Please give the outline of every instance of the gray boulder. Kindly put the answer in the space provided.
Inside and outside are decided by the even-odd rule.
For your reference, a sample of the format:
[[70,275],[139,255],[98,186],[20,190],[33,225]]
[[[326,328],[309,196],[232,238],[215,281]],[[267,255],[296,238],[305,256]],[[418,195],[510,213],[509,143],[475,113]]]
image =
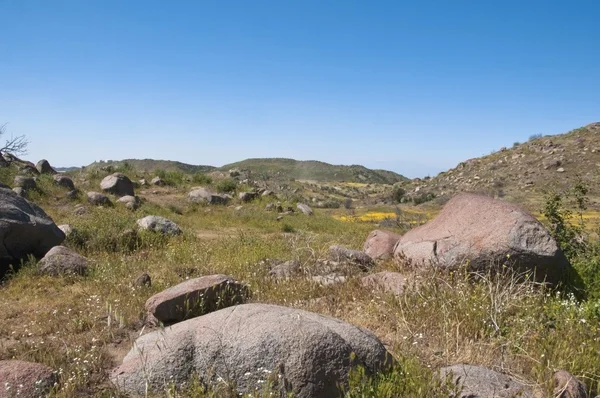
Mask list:
[[154,232],[159,233],[164,235],[168,235],[172,236],[181,234],[182,232],[178,225],[172,221],[166,218],[159,216],[147,216],[136,221],[140,229]]
[[515,380],[511,377],[505,374],[499,373],[483,367],[470,365],[465,365],[461,364],[442,368],[439,373],[441,380],[450,380],[461,392],[455,397],[460,398],[487,398],[491,397],[506,398],[516,397],[529,398],[533,397],[533,389]]
[[407,278],[400,273],[388,271],[384,271],[366,276],[360,280],[363,286],[369,289],[399,296],[403,294],[407,283]]
[[554,386],[553,397],[558,398],[586,398],[588,397],[586,385],[568,372],[560,369],[559,371],[555,372],[553,376]]
[[284,262],[272,266],[268,274],[273,278],[277,280],[285,280],[297,275],[301,272],[301,263],[297,260],[292,260]]
[[122,204],[127,208],[131,210],[137,210],[141,204],[141,200],[137,196],[125,195],[116,200],[117,203],[121,203]]
[[40,174],[56,174],[57,172],[50,164],[46,159],[39,160],[35,167]]
[[108,205],[108,206],[112,205],[112,204],[110,200],[106,195],[96,192],[88,192],[87,194],[88,202],[93,205],[100,206]]
[[53,247],[62,243],[65,238],[64,234],[44,211],[35,204],[19,196],[9,189],[0,188],[0,238],[2,243],[0,247],[0,276],[4,275],[11,265],[18,266],[22,260],[26,260],[28,256],[32,255],[37,258],[41,258]]
[[37,184],[35,178],[27,176],[21,175],[17,175],[14,179],[14,183],[15,187],[19,187],[22,188],[27,191],[28,190],[32,190],[37,189]]
[[303,203],[297,203],[297,208],[304,214],[309,216],[314,214],[312,209],[307,205]]
[[134,196],[134,186],[132,181],[125,175],[121,173],[115,173],[106,177],[101,181],[100,186],[102,191],[110,193],[120,197],[122,196],[129,195]]
[[250,202],[258,198],[259,196],[260,195],[256,192],[241,192],[240,194],[239,192],[238,199],[242,202]]
[[451,268],[467,262],[471,271],[493,271],[506,264],[511,266],[518,272],[535,272],[536,279],[554,283],[566,280],[568,275],[574,272],[556,242],[545,227],[530,214],[515,205],[488,197],[474,194],[460,194],[451,199],[434,219],[423,225],[411,230],[401,237],[395,249],[395,256],[405,259],[413,266],[418,267],[431,265],[446,268]]
[[50,368],[42,364],[17,360],[2,360],[0,363],[0,398],[10,398],[14,397],[25,398],[37,398],[46,396],[58,380],[57,373]]
[[349,249],[338,245],[334,245],[329,247],[329,255],[332,260],[341,263],[354,265],[364,271],[368,271],[370,269],[375,265],[373,260],[370,256],[363,252],[357,250]]
[[65,175],[61,174],[55,174],[53,178],[56,184],[56,185],[69,189],[69,191],[73,191],[75,190],[75,186],[73,180],[69,177]]
[[88,267],[88,263],[87,259],[67,247],[61,246],[55,246],[38,262],[38,269],[41,273],[49,275],[56,276],[63,274],[75,274],[82,275],[86,273]]
[[188,193],[188,200],[193,203],[197,203],[216,204],[225,205],[229,203],[230,198],[226,195],[222,195],[214,193],[206,188],[199,187],[194,189]]
[[159,177],[157,176],[153,178],[150,183],[153,185],[158,186],[163,186],[165,185],[165,181]]
[[150,392],[161,393],[169,381],[177,385],[187,381],[193,373],[201,376],[203,382],[214,385],[223,382],[234,383],[240,393],[249,393],[261,388],[266,379],[273,380],[281,394],[293,393],[295,398],[328,398],[342,396],[338,387],[346,384],[351,366],[360,364],[370,373],[383,370],[392,364],[391,356],[377,338],[370,332],[336,319],[301,310],[265,304],[246,304],[228,308],[179,323],[165,329],[147,334],[137,339],[134,347],[123,360],[123,364],[112,372],[111,379],[118,388],[129,394],[144,394],[147,386]]
[[248,296],[248,290],[247,286],[225,275],[216,274],[188,280],[158,293],[148,299],[145,305],[146,312],[162,323],[175,323],[233,305],[245,302]]
[[373,230],[368,236],[364,245],[363,251],[372,258],[376,260],[382,259],[387,259],[393,256],[395,246],[402,236],[388,231],[378,230]]

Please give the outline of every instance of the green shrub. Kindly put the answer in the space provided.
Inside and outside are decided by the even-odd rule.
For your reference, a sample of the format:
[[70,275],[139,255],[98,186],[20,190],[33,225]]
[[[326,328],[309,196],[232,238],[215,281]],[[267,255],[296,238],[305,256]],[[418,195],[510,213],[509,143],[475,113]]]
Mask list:
[[216,183],[215,187],[218,192],[223,193],[228,193],[235,192],[236,189],[238,184],[236,180],[231,178],[226,178]]

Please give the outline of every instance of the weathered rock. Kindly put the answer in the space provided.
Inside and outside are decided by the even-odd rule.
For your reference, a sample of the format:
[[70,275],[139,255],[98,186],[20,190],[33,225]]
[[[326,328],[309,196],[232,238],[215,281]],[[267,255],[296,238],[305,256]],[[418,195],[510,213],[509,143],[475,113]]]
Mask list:
[[275,196],[274,192],[269,190],[264,190],[261,195],[263,197]]
[[307,205],[303,203],[297,203],[297,208],[304,214],[309,216],[314,214],[312,209]]
[[178,225],[172,221],[166,218],[159,216],[147,216],[138,220],[137,219],[137,224],[141,229],[172,236],[181,234],[182,232]]
[[188,193],[188,200],[194,203],[218,204],[225,205],[229,202],[230,198],[228,196],[216,194],[205,188],[197,188]]
[[159,177],[157,176],[153,178],[150,183],[153,185],[159,186],[163,186],[165,185],[165,181]]
[[125,175],[121,173],[114,173],[104,178],[101,182],[100,186],[102,191],[110,193],[120,197],[122,196],[129,195],[134,196],[134,187],[132,181]]
[[51,248],[62,243],[65,238],[64,234],[44,211],[35,204],[20,197],[11,190],[0,188],[0,237],[1,241],[0,250],[0,277],[5,274],[11,264],[16,267],[20,264],[21,260],[26,260],[29,255],[39,258],[43,257]]
[[65,175],[61,174],[55,174],[53,178],[56,184],[59,186],[69,189],[70,191],[74,191],[75,190],[75,186],[73,180],[69,177]]
[[431,265],[449,268],[468,262],[469,269],[475,271],[492,271],[506,264],[521,272],[530,272],[535,270],[536,279],[554,283],[567,279],[568,275],[574,272],[557,244],[545,227],[531,215],[515,205],[484,196],[469,194],[461,194],[450,200],[433,220],[408,232],[402,236],[395,249],[395,255],[406,259],[412,265],[416,267]]
[[454,384],[460,388],[460,393],[455,397],[460,398],[516,397],[529,398],[533,396],[532,388],[521,383],[508,376],[480,366],[466,365],[460,364],[442,368],[440,371],[440,376],[442,380],[450,379]]
[[2,360],[0,363],[0,398],[10,398],[14,397],[25,398],[37,398],[46,396],[57,381],[57,374],[50,368],[42,364],[17,360]]
[[553,375],[554,381],[554,391],[553,398],[587,398],[587,389],[586,385],[568,372],[563,370],[559,370]]
[[265,206],[265,211],[271,211],[275,210],[276,206],[274,203],[270,203]]
[[407,282],[407,278],[400,273],[387,271],[384,271],[366,276],[360,280],[363,286],[369,289],[381,291],[398,296],[403,295]]
[[45,159],[39,160],[35,167],[40,174],[55,174],[58,172],[54,169],[53,169],[49,162]]
[[328,398],[342,396],[338,387],[347,384],[348,372],[353,365],[361,364],[369,374],[380,371],[392,364],[391,356],[377,338],[370,332],[336,319],[301,310],[265,304],[247,304],[225,309],[179,323],[165,329],[147,334],[137,339],[135,346],[126,356],[122,365],[112,372],[111,380],[117,387],[130,394],[144,394],[147,385],[151,392],[161,392],[167,379],[178,385],[186,381],[193,374],[200,375],[207,384],[218,384],[220,379],[235,384],[239,393],[250,393],[262,388],[262,383],[268,378],[278,383],[275,387],[280,394],[291,393],[297,398]]
[[27,191],[21,187],[16,187],[11,190],[19,196],[23,198],[27,198]]
[[258,196],[259,196],[257,192],[242,192],[238,194],[238,199],[243,202],[250,202],[258,198]]
[[365,242],[363,251],[373,259],[386,259],[392,257],[394,252],[394,248],[402,236],[388,231],[378,230],[373,230],[368,236]]
[[65,197],[71,200],[73,200],[77,198],[79,193],[80,192],[76,189],[75,189],[66,193]]
[[88,202],[93,205],[99,206],[108,205],[112,205],[111,201],[110,200],[106,195],[96,192],[88,192],[87,194]]
[[87,259],[67,247],[61,246],[55,246],[38,262],[38,269],[41,273],[49,275],[56,276],[63,274],[77,274],[82,275],[86,273],[88,267],[88,263]]
[[151,287],[151,278],[149,274],[145,272],[142,274],[135,280],[134,285],[136,287]]
[[58,227],[65,235],[67,237],[72,234],[73,230],[72,226],[69,224],[62,224],[64,225],[59,225]]
[[20,175],[16,175],[14,179],[14,183],[15,187],[20,187],[24,189],[25,190],[32,190],[37,189],[37,184],[35,178],[27,176]]
[[116,200],[117,203],[121,203],[122,204],[127,208],[131,210],[137,210],[141,204],[141,200],[137,196],[125,195]]
[[358,266],[362,271],[367,271],[374,266],[374,261],[370,256],[363,252],[356,250],[349,249],[338,245],[334,245],[329,248],[329,255],[331,259],[338,262],[352,264]]
[[140,179],[138,182],[139,185],[142,186],[148,185],[147,181],[145,180],[147,179]]
[[225,275],[216,274],[188,280],[156,294],[148,299],[145,305],[146,311],[158,320],[164,323],[175,323],[226,307],[244,302],[248,296],[248,290],[247,286]]
[[316,275],[311,277],[312,281],[322,286],[329,286],[333,285],[342,284],[346,282],[346,278],[343,274],[331,273],[333,274],[321,275]]
[[288,279],[300,273],[301,267],[301,263],[297,260],[291,260],[273,266],[269,271],[269,275],[275,279],[281,280]]
[[87,211],[86,207],[84,205],[80,204],[79,203],[76,207],[75,205],[74,211],[73,209],[74,214],[80,216],[86,213]]

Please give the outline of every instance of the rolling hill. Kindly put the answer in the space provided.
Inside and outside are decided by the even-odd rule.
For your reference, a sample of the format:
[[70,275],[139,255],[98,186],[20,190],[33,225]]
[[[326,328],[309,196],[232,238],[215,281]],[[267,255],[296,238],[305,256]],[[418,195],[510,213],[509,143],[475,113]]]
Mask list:
[[118,161],[112,160],[95,162],[85,167],[88,168],[98,168],[111,166],[114,168],[125,168],[129,167],[134,170],[138,170],[144,172],[150,172],[156,170],[179,171],[192,174],[197,172],[201,172],[205,173],[213,171],[217,168],[216,167],[204,165],[193,165],[176,161],[147,159],[127,159]]
[[342,181],[349,182],[369,183],[392,184],[403,181],[409,180],[401,175],[390,171],[382,170],[374,170],[358,165],[334,165],[318,161],[300,161],[292,159],[282,158],[257,158],[255,159],[248,159],[223,166],[218,170],[225,171],[233,169],[248,170],[253,174],[254,178],[265,179],[285,179],[340,182]]

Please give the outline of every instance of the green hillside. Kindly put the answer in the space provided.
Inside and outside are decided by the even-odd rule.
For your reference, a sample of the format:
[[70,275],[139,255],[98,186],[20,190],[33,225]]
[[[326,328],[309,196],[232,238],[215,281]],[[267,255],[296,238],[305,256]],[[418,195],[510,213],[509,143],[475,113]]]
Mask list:
[[198,172],[202,172],[204,173],[213,171],[217,168],[213,166],[201,165],[193,165],[175,161],[147,159],[124,159],[126,160],[114,161],[112,160],[95,162],[86,167],[89,168],[94,168],[111,167],[117,169],[130,168],[142,172],[148,172],[156,170],[175,171],[179,171],[192,174]]

